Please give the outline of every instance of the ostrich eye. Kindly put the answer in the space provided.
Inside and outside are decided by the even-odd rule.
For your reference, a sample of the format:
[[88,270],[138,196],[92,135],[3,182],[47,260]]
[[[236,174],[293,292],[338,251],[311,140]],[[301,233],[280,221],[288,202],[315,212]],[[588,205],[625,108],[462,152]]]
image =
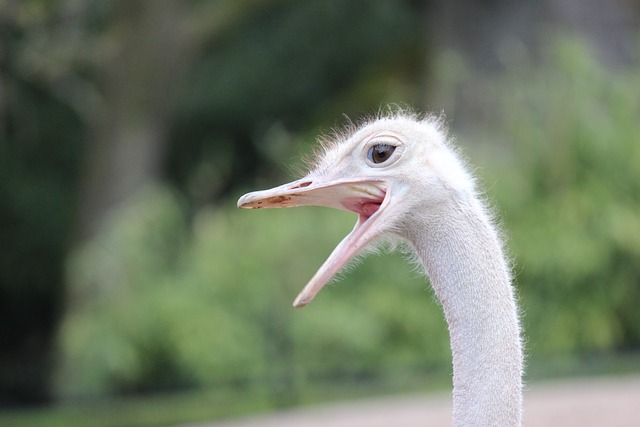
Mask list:
[[368,159],[372,162],[376,164],[383,163],[388,160],[393,153],[396,148],[394,145],[386,144],[377,144],[379,145],[371,146],[367,154]]

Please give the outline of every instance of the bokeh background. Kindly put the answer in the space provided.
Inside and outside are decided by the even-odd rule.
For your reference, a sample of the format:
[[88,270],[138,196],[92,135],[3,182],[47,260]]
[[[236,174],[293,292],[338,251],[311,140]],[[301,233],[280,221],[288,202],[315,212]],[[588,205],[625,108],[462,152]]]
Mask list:
[[302,311],[290,308],[294,297],[354,222],[353,215],[320,208],[250,212],[235,209],[237,197],[247,191],[272,186],[297,177],[317,135],[391,106],[444,113],[454,135],[481,178],[503,224],[514,265],[528,353],[528,382],[552,376],[640,372],[640,5],[626,0],[487,0],[211,0],[118,0],[0,0],[0,425],[158,425],[210,419],[328,400],[450,387],[450,354],[446,324],[426,281],[397,254],[371,256]]

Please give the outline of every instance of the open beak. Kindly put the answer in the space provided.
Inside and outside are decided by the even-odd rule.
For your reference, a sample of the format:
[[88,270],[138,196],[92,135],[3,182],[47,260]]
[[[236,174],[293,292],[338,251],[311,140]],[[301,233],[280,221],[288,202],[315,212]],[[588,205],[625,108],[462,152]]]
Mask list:
[[309,303],[330,279],[381,232],[383,228],[377,224],[376,220],[389,202],[389,187],[383,180],[372,178],[333,180],[326,182],[308,177],[272,189],[247,193],[238,200],[238,208],[278,208],[304,206],[325,206],[354,212],[358,214],[358,220],[354,228],[338,245],[317,272],[299,294],[293,303],[294,307],[302,307]]

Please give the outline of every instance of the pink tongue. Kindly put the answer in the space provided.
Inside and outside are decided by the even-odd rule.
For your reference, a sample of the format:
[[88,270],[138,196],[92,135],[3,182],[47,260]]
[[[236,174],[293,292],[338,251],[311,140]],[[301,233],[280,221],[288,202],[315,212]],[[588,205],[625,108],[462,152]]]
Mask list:
[[365,217],[365,219],[377,212],[381,205],[382,200],[378,201],[375,200],[358,198],[359,199],[348,199],[341,202],[346,209]]
[[381,204],[373,202],[374,203],[364,203],[361,207],[362,213],[367,216],[371,216],[372,215],[379,209]]

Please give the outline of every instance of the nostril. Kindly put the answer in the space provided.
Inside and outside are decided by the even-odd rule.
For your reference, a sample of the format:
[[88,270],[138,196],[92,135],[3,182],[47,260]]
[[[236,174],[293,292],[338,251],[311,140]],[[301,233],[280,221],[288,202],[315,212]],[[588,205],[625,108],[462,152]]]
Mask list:
[[292,189],[304,188],[309,186],[313,183],[310,181],[305,181],[307,182],[303,182],[291,187],[291,189]]

